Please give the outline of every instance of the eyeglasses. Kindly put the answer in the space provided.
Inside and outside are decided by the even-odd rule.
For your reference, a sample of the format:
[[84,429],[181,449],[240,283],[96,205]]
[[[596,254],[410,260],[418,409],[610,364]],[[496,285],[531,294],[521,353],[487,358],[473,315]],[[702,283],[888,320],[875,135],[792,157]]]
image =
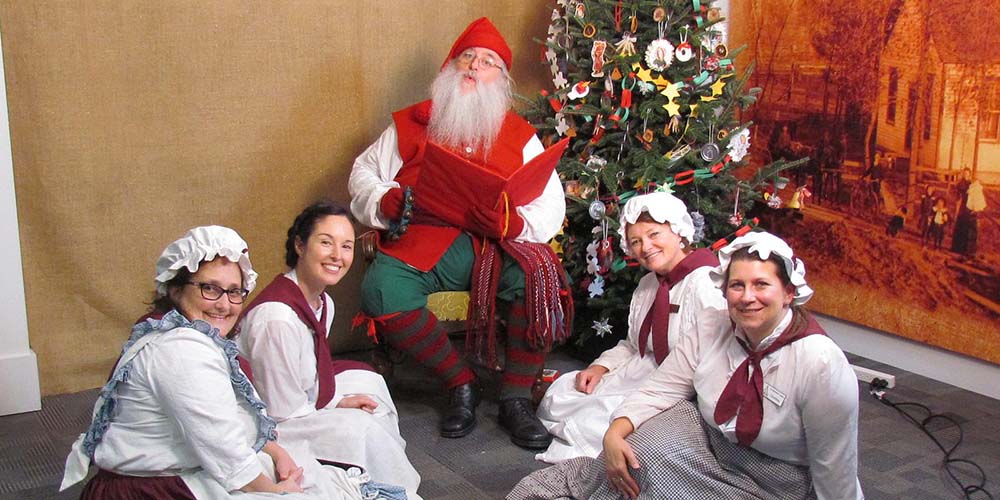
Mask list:
[[498,62],[495,58],[487,54],[477,55],[475,51],[471,50],[468,50],[461,53],[457,58],[460,63],[470,68],[474,62],[478,60],[481,67],[498,70],[502,69],[502,62]]
[[185,285],[192,285],[198,287],[203,298],[207,300],[214,301],[220,299],[224,293],[231,304],[242,304],[249,293],[248,290],[241,288],[224,289],[216,285],[210,283],[194,282],[189,282]]

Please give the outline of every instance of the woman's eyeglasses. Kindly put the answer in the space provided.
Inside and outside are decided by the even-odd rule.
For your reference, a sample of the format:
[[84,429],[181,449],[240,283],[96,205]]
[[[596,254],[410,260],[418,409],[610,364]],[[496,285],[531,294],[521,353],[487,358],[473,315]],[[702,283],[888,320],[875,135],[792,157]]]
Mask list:
[[220,299],[224,293],[231,304],[242,304],[249,293],[248,290],[241,288],[224,289],[214,284],[199,282],[187,282],[186,285],[192,285],[198,287],[203,298],[207,300],[214,301]]

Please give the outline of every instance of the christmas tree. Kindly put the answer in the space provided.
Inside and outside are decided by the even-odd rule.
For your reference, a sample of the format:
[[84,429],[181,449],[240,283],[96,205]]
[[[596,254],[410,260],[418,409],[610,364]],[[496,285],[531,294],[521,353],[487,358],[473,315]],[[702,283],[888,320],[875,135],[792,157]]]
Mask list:
[[[696,224],[695,246],[722,246],[726,239],[750,230],[756,221],[747,216],[762,199],[762,188],[781,181],[776,173],[789,165],[775,163],[750,174],[734,175],[747,161],[751,123],[740,123],[739,113],[755,102],[759,89],[745,89],[749,71],[737,74],[733,59],[739,51],[729,51],[719,24],[724,19],[720,9],[700,0],[558,0],[545,43],[544,56],[552,71],[554,88],[537,95],[522,112],[550,143],[567,135],[572,141],[557,168],[566,186],[568,224],[557,240],[563,251],[563,262],[573,284],[577,307],[576,344],[590,357],[626,334],[628,307],[633,289],[644,272],[634,260],[623,257],[618,236],[618,209],[629,197],[659,189],[668,190],[685,201]],[[770,205],[781,203],[770,187]]]

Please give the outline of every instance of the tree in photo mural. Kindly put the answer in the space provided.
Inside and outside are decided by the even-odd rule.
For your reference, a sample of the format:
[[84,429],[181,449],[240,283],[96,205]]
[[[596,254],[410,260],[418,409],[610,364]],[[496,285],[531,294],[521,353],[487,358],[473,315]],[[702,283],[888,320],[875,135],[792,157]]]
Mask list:
[[626,335],[628,306],[633,290],[644,271],[622,253],[618,238],[618,209],[632,195],[666,189],[685,201],[696,225],[695,246],[717,247],[756,224],[753,213],[783,205],[774,188],[785,182],[777,173],[793,164],[778,162],[752,172],[738,172],[747,162],[751,123],[740,121],[740,113],[755,102],[759,89],[744,88],[750,72],[737,73],[733,58],[740,50],[730,50],[720,29],[723,13],[709,2],[694,0],[557,0],[543,51],[552,73],[554,88],[538,93],[522,112],[550,143],[568,135],[572,141],[557,168],[566,188],[568,221],[563,233],[556,238],[562,248],[564,265],[572,281],[577,308],[576,341],[581,356],[590,358]]

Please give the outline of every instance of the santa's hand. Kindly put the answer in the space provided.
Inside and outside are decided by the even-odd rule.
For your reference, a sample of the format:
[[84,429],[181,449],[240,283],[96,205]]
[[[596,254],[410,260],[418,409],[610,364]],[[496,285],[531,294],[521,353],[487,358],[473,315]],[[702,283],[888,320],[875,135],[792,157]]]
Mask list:
[[471,207],[466,218],[466,229],[476,234],[493,239],[511,239],[520,235],[524,225],[524,221],[515,211],[511,211],[509,217],[505,221],[502,212],[485,209],[477,205]]
[[[398,220],[402,218],[405,204],[404,195],[404,187],[395,187],[386,192],[381,199],[379,203],[379,208],[383,217],[387,220]],[[413,188],[410,186],[411,204],[412,206]]]

